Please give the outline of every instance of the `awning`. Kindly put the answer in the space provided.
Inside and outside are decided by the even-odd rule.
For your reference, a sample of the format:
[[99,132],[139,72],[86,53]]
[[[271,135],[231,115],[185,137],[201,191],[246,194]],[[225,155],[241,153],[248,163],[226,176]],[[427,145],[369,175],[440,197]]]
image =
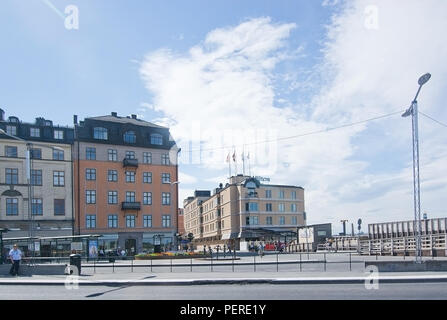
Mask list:
[[224,240],[235,239],[239,237],[239,233],[237,232],[235,233],[226,233],[222,234],[222,238],[220,239]]

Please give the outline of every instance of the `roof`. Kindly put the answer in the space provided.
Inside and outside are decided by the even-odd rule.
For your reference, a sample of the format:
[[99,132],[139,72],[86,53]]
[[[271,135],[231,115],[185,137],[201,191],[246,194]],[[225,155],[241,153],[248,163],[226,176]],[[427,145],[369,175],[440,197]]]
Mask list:
[[91,117],[84,119],[87,120],[94,120],[112,122],[119,123],[124,124],[122,123],[137,125],[139,126],[150,127],[168,129],[167,127],[161,126],[144,120],[117,116],[108,115],[106,116]]

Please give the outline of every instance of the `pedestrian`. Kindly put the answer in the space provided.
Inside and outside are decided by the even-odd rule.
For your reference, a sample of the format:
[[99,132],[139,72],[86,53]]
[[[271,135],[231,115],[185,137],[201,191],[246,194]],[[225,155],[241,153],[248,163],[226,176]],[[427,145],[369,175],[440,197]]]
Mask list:
[[12,263],[12,265],[9,273],[13,276],[18,276],[19,274],[20,260],[21,262],[22,257],[22,253],[17,244],[15,244],[13,245],[13,249],[11,249],[9,253],[9,257]]

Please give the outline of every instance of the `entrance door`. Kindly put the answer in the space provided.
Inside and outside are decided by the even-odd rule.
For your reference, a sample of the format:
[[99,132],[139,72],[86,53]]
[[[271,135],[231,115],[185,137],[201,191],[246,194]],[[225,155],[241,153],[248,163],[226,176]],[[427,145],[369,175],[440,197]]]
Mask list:
[[125,244],[126,254],[132,256],[136,254],[136,239],[126,239]]

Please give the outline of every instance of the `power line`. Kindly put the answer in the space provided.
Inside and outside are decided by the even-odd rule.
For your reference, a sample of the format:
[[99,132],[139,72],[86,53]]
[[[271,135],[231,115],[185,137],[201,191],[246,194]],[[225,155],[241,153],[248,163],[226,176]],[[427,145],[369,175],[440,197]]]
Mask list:
[[359,121],[338,126],[334,127],[327,127],[329,128],[309,132],[297,135],[290,136],[267,140],[258,141],[249,143],[245,143],[240,145],[235,145],[218,147],[205,149],[186,150],[185,152],[191,153],[196,152],[211,151],[225,149],[233,149],[238,146],[240,147],[244,146],[262,144],[281,141],[286,140],[294,139],[302,137],[307,136],[318,134],[353,126],[372,121],[392,116],[401,113],[406,110],[400,110],[395,112],[375,117]]
[[447,127],[447,125],[439,121],[424,113],[420,111],[419,112],[420,114],[437,123],[445,127]]

